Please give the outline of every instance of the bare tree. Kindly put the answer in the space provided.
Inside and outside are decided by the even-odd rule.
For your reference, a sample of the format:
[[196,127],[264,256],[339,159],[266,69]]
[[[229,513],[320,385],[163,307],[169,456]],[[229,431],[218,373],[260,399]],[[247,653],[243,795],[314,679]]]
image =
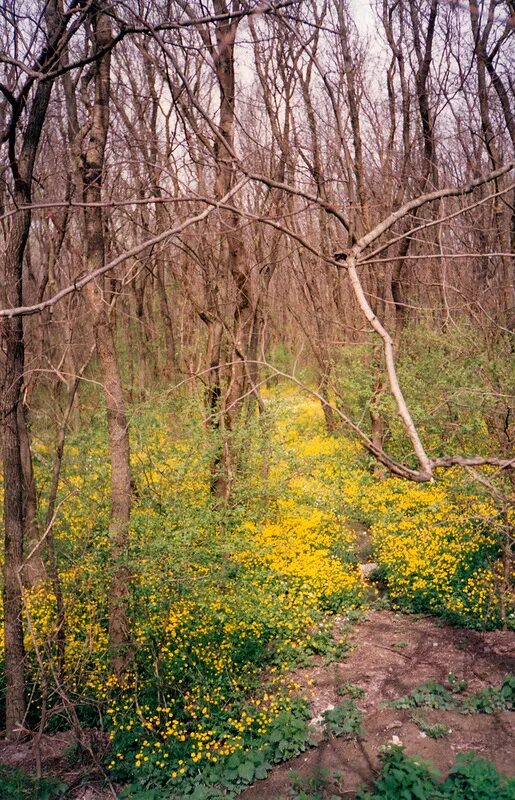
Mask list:
[[[24,536],[30,526],[34,531],[35,493],[25,413],[23,409],[24,355],[23,319],[5,317],[2,326],[2,348],[5,353],[2,408],[4,485],[6,489],[4,503],[5,548],[4,561],[4,586],[6,697],[6,731],[9,739],[18,735],[25,716],[24,681],[24,656],[21,589],[19,581],[23,565]],[[23,304],[23,264],[31,223],[32,184],[37,153],[53,86],[53,79],[36,82],[29,76],[18,91],[3,84],[0,88],[11,109],[4,137],[7,142],[15,205],[24,208],[12,218],[5,255],[3,295],[7,304]],[[50,71],[59,61],[61,47],[66,36],[72,12],[63,15],[58,2],[51,1],[46,4],[42,18],[44,41],[37,62],[40,72]],[[26,124],[21,132],[22,114],[27,107]]]

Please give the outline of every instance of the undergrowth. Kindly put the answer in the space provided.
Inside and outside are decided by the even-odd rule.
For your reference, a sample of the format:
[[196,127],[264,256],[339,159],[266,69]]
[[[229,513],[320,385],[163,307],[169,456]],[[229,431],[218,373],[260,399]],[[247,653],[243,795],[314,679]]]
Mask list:
[[[360,448],[344,434],[327,435],[319,402],[283,389],[265,394],[267,426],[251,420],[230,433],[230,446],[239,457],[230,504],[223,508],[210,496],[213,458],[220,444],[202,422],[204,411],[200,398],[181,398],[174,404],[157,401],[134,410],[130,428],[134,485],[128,564],[130,575],[130,622],[134,656],[133,669],[121,682],[110,675],[108,654],[109,562],[109,462],[102,414],[67,443],[54,534],[66,607],[66,649],[62,678],[70,703],[75,703],[81,724],[105,729],[111,743],[104,763],[112,780],[128,786],[127,793],[204,798],[235,792],[309,745],[305,705],[300,687],[291,676],[292,668],[318,659],[326,663],[346,657],[347,640],[335,641],[330,614],[344,611],[348,617],[365,602],[365,584],[358,567],[359,553],[351,522],[359,518],[370,527],[374,554],[394,605],[410,609],[456,614],[464,623],[486,628],[500,624],[500,606],[497,592],[500,546],[493,505],[458,481],[454,472],[426,487],[373,476]],[[45,683],[48,733],[69,726],[51,679],[58,671],[55,597],[49,581],[25,594],[32,628],[26,635],[29,723],[38,721]],[[342,708],[327,719],[328,729],[334,735],[357,732],[360,720],[350,714],[351,701],[360,697],[360,688],[349,685]],[[34,434],[36,478],[43,502],[49,487],[52,439]],[[496,698],[485,694],[475,700],[478,709],[496,705]]]
[[356,800],[515,800],[515,780],[508,780],[501,776],[492,763],[480,758],[474,752],[458,754],[447,778],[442,782],[436,769],[417,757],[408,757],[401,746],[391,746],[382,755],[381,772],[372,789],[361,789],[356,796]]
[[417,757],[407,756],[402,746],[388,745],[380,755],[381,765],[379,773],[371,787],[362,786],[355,794],[345,787],[345,773],[317,768],[306,777],[294,771],[289,772],[290,784],[287,797],[293,800],[338,800],[352,796],[357,800],[515,800],[515,779],[509,780],[499,773],[494,765],[471,752],[458,754],[447,778],[443,780],[432,764]]
[[46,777],[39,779],[33,777],[19,770],[13,769],[0,765],[0,797],[4,800],[56,800],[65,796],[68,788],[67,784],[57,778]]
[[457,711],[464,714],[471,714],[476,713],[491,714],[506,710],[511,711],[515,709],[515,675],[509,673],[501,684],[497,686],[486,687],[474,693],[462,694],[464,688],[460,687],[460,696],[455,696],[456,688],[449,690],[436,681],[430,680],[412,690],[409,694],[391,702],[391,707],[400,710],[415,708],[421,708]]

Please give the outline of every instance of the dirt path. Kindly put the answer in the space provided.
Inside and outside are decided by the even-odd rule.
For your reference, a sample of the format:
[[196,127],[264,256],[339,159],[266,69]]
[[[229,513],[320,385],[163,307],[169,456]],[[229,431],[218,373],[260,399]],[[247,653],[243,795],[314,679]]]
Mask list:
[[[355,647],[344,662],[301,670],[297,679],[308,687],[313,680],[313,718],[342,699],[336,690],[348,681],[365,689],[364,699],[355,701],[365,713],[362,735],[357,742],[340,739],[322,740],[318,746],[273,770],[267,779],[247,789],[241,797],[247,800],[270,800],[288,797],[289,771],[293,770],[306,777],[319,769],[343,774],[343,796],[349,796],[361,783],[370,781],[378,765],[378,748],[395,736],[406,748],[407,753],[429,759],[445,774],[459,751],[472,750],[495,763],[499,770],[510,776],[515,775],[515,712],[464,715],[454,711],[424,710],[423,714],[428,723],[443,723],[452,730],[445,738],[433,739],[422,733],[411,718],[413,711],[382,708],[384,701],[397,699],[431,678],[445,684],[449,672],[466,681],[471,692],[500,683],[509,671],[515,672],[515,634],[502,632],[481,633],[439,625],[433,618],[418,618],[386,611],[369,611],[366,620],[353,629],[349,639]],[[342,794],[341,786],[328,786],[328,796],[334,792]]]

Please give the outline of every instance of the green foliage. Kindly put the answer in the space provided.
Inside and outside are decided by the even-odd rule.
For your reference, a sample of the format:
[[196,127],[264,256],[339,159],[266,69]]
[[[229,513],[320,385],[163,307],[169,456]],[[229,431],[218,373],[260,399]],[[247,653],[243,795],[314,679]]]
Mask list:
[[[265,748],[257,750],[236,752],[217,768],[205,775],[205,788],[213,787],[216,783],[228,791],[235,791],[257,780],[264,779],[273,765],[268,759],[270,752]],[[188,779],[184,780],[184,788],[188,783]]]
[[442,797],[451,800],[515,800],[515,779],[505,780],[498,772],[493,764],[478,757],[474,752],[458,754],[454,765],[451,769],[448,777],[441,788]]
[[487,687],[474,694],[464,697],[461,709],[464,713],[481,713],[490,714],[505,710],[515,710],[515,675],[510,672],[501,685],[497,687]]
[[447,677],[447,681],[453,693],[460,693],[467,688],[467,681],[463,679],[459,679],[453,672],[449,672]]
[[346,735],[359,735],[361,728],[361,724],[363,713],[356,705],[353,700],[344,700],[332,709],[328,710],[323,713],[324,725],[324,730],[327,735],[337,736]]
[[161,788],[151,786],[152,776],[148,775],[146,781],[141,778],[124,789],[120,796],[128,800],[152,800],[160,798],[166,793],[167,800],[180,800],[187,797],[193,800],[209,800],[221,797],[235,797],[244,788],[255,781],[265,779],[273,765],[289,759],[299,754],[313,744],[308,724],[309,714],[305,704],[298,702],[287,712],[280,713],[274,720],[265,735],[249,737],[243,742],[241,748],[216,763],[195,769],[187,769],[182,776],[167,784],[159,781]]
[[348,656],[351,649],[350,643],[345,639],[336,640],[331,626],[327,626],[321,625],[316,632],[311,635],[309,642],[307,642],[304,649],[307,654],[324,657],[324,664],[328,664],[344,660]]
[[371,790],[361,789],[356,796],[356,800],[515,800],[515,780],[505,780],[498,772],[493,764],[480,758],[474,753],[459,754],[446,780],[440,783],[436,769],[418,758],[406,756],[402,747],[392,746],[385,751],[382,757],[382,767],[380,775]]
[[[105,421],[98,412],[90,425],[69,438],[65,452],[59,512],[54,529],[67,612],[65,673],[70,700],[76,698],[79,719],[90,727],[102,724],[111,741],[104,765],[114,781],[128,785],[128,794],[151,793],[165,787],[170,796],[232,791],[264,775],[268,766],[301,752],[310,742],[306,719],[296,700],[300,687],[286,675],[291,667],[321,656],[326,662],[343,659],[350,648],[344,637],[336,641],[327,612],[345,610],[346,617],[362,598],[362,580],[351,555],[355,537],[344,523],[342,508],[335,507],[342,451],[350,444],[325,435],[319,402],[290,395],[267,398],[266,425],[250,416],[226,434],[237,461],[230,502],[222,507],[209,492],[214,457],[220,450],[222,433],[205,427],[202,397],[186,396],[156,400],[135,408],[131,420],[131,463],[134,486],[127,563],[131,575],[129,621],[135,653],[130,673],[119,682],[109,670],[108,627],[110,579],[109,534],[109,462]],[[28,600],[41,651],[56,659],[55,600],[51,584],[43,584]],[[49,485],[48,460],[52,439],[39,446],[38,481],[43,500]],[[27,671],[35,683],[34,697],[38,698],[38,664],[29,640]],[[53,713],[50,725],[63,725],[63,717]],[[236,772],[227,759],[238,760]],[[51,694],[47,705],[60,701]]]
[[383,754],[381,759],[382,763],[381,773],[374,786],[373,793],[365,790],[358,791],[356,796],[357,800],[433,800],[438,774],[436,770],[425,762],[417,758],[410,758],[405,755],[403,747],[399,746],[390,746]]
[[440,684],[436,681],[430,680],[410,692],[409,695],[402,697],[392,702],[392,707],[399,710],[413,708],[424,708],[450,710],[456,708],[456,699]]
[[348,697],[353,700],[362,699],[365,697],[365,690],[358,685],[354,684],[350,682],[346,682],[339,687],[338,686],[337,693],[340,696],[344,696]]
[[282,713],[272,723],[268,737],[270,758],[275,763],[288,759],[307,749],[313,742],[308,723],[310,713],[306,706],[299,704],[296,708],[296,713]]
[[436,739],[445,738],[452,730],[446,725],[442,723],[429,723],[422,714],[412,714],[412,719],[421,731],[431,738]]
[[[513,389],[513,372],[508,341],[499,340],[495,349],[486,350],[483,336],[474,325],[461,321],[460,326],[444,332],[418,319],[413,325],[406,325],[399,350],[398,368],[401,385],[412,414],[424,442],[428,443],[434,455],[442,455],[446,452],[485,452],[493,445],[485,431],[485,423],[503,414],[503,406],[499,399],[500,390],[508,399]],[[334,379],[338,389],[338,402],[345,413],[366,427],[371,422],[363,412],[369,405],[379,370],[384,370],[383,360],[372,342],[341,349],[334,367]],[[404,458],[406,450],[405,434],[388,391],[384,391],[379,397],[375,397],[375,409],[385,418],[389,433],[388,448],[395,456]],[[428,393],[428,376],[431,376],[431,391]]]
[[[360,490],[347,492],[353,516],[369,528],[373,547],[372,560],[378,564],[377,576],[385,586],[392,608],[441,615],[451,623],[480,629],[500,627],[503,622],[500,598],[502,549],[507,525],[500,508],[475,480],[461,470],[438,471],[434,485],[417,487],[389,477],[381,483],[372,474],[375,461],[362,458],[360,468]],[[415,326],[407,325],[399,351],[399,374],[403,391],[427,451],[436,456],[452,453],[474,454],[509,453],[508,443],[513,439],[513,418],[508,407],[513,391],[512,355],[507,342],[501,337],[494,348],[485,349],[483,334],[465,322],[445,333],[419,320]],[[335,370],[338,395],[346,413],[365,427],[371,423],[366,410],[384,365],[372,345],[343,350]],[[387,388],[374,401],[386,428],[388,452],[410,465],[417,464]],[[509,589],[504,596],[507,626],[515,626],[515,595]],[[501,493],[511,492],[506,476],[487,474]],[[367,464],[369,469],[368,479],[362,467]],[[432,376],[430,393],[427,376]],[[508,426],[503,435],[503,418]]]
[[327,795],[330,785],[334,786],[339,792],[344,790],[342,773],[335,771],[316,768],[309,776],[303,777],[297,772],[292,770],[289,774],[290,782],[290,786],[288,789],[288,797],[292,800],[325,800],[327,797],[330,800],[339,800],[340,794]]
[[[89,726],[97,724],[100,714],[112,742],[106,766],[114,780],[129,783],[126,796],[146,800],[161,796],[207,798],[233,794],[252,781],[263,777],[272,765],[303,751],[310,744],[306,713],[296,703],[297,686],[288,679],[286,671],[317,656],[328,662],[343,659],[350,648],[347,640],[335,641],[326,613],[342,611],[352,621],[363,598],[363,584],[357,566],[356,536],[345,520],[350,513],[372,524],[376,548],[383,528],[399,542],[404,530],[408,557],[425,524],[449,524],[442,538],[442,574],[451,576],[443,598],[434,574],[419,587],[420,564],[380,561],[379,573],[389,585],[392,601],[412,610],[460,608],[461,620],[483,621],[482,611],[465,593],[469,584],[476,587],[478,573],[491,580],[499,548],[499,536],[482,537],[490,512],[458,529],[447,512],[470,516],[463,485],[415,487],[371,476],[359,448],[345,436],[326,436],[319,403],[286,393],[266,397],[266,419],[260,423],[250,416],[223,436],[235,455],[235,471],[230,502],[223,508],[209,492],[214,457],[223,447],[222,434],[203,425],[205,409],[200,395],[153,401],[134,410],[131,422],[132,469],[135,487],[127,562],[131,576],[129,617],[135,650],[134,669],[122,685],[110,676],[108,660],[109,560],[109,464],[103,415],[94,416],[91,426],[70,439],[65,452],[64,472],[54,533],[67,609],[66,683],[71,699],[77,698],[79,718]],[[41,651],[55,657],[55,603],[51,586],[45,585],[28,599]],[[375,365],[352,356],[353,370],[345,371],[343,362],[336,370],[351,391],[341,393],[360,415],[370,394]],[[330,735],[358,734],[361,713],[351,701],[361,698],[361,688],[348,683],[341,693],[349,698],[326,716],[326,730]],[[399,701],[405,708],[455,708],[458,685],[449,680],[452,693],[434,683]],[[487,712],[513,703],[513,684],[509,683],[498,692],[491,690],[463,699],[462,710]],[[48,455],[53,445],[49,438],[38,450],[37,477],[43,500],[49,485]],[[427,411],[427,404],[408,358],[403,368],[420,419]],[[477,404],[467,412],[466,441],[472,443],[483,425]],[[27,670],[37,690],[38,665],[28,641]],[[430,436],[445,429],[437,414],[423,430]],[[449,563],[447,547],[457,530],[465,532]],[[395,597],[392,588],[397,576],[407,594]],[[452,376],[447,370],[438,390],[448,392]],[[380,400],[385,414],[392,412],[389,399]],[[498,607],[493,608],[491,625],[498,624]],[[277,353],[288,368],[289,353]],[[487,594],[480,608],[490,606]]]
[[[406,329],[400,352],[399,374],[410,407],[423,438],[434,446],[434,456],[453,451],[483,453],[494,445],[485,434],[485,422],[490,422],[497,413],[502,413],[497,392],[505,390],[509,396],[513,381],[508,342],[499,341],[495,351],[486,352],[483,338],[476,328],[461,321],[460,327],[443,333],[433,328],[419,324]],[[397,441],[398,421],[392,420],[394,427],[393,441]],[[431,375],[431,392],[427,391],[427,375]]]
[[[422,708],[459,711],[464,714],[479,713],[490,714],[505,710],[513,710],[515,706],[515,676],[510,672],[500,686],[487,687],[477,692],[460,697],[456,697],[436,681],[431,680],[414,689],[407,695],[390,703],[393,708],[401,710],[413,708]],[[457,680],[457,687],[452,690],[457,693],[463,692],[464,688],[463,682]]]
[[50,778],[46,777],[39,780],[19,770],[14,770],[0,765],[0,797],[4,800],[56,800],[64,796],[68,788],[67,784],[56,778]]

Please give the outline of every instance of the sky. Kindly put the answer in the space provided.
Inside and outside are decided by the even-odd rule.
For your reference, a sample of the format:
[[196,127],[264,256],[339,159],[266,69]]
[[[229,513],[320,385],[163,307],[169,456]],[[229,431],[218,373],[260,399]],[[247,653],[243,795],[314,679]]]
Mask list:
[[361,33],[371,32],[373,25],[375,14],[371,6],[370,0],[349,0],[349,5],[352,17]]

